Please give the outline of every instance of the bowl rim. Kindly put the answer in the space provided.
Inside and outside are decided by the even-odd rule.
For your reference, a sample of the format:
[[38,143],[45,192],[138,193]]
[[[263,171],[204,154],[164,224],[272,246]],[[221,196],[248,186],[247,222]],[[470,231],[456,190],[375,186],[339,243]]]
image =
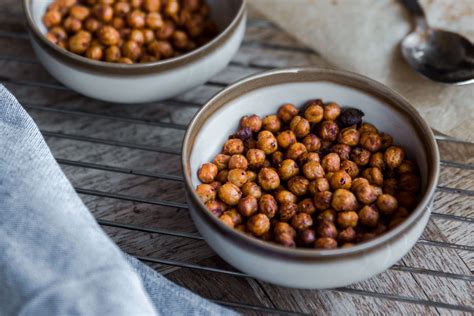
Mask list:
[[[296,67],[271,70],[249,76],[233,84],[219,92],[213,97],[196,113],[188,127],[184,139],[182,149],[182,169],[188,201],[195,207],[195,213],[214,228],[226,238],[248,250],[285,260],[314,261],[341,259],[346,259],[366,253],[374,251],[403,237],[403,233],[414,226],[426,212],[430,212],[430,206],[438,181],[440,170],[440,159],[437,144],[432,130],[417,111],[402,95],[381,83],[362,75],[346,71],[322,69],[311,67]],[[195,192],[191,179],[190,157],[195,139],[199,131],[195,128],[202,126],[207,118],[238,96],[231,98],[227,96],[242,87],[261,82],[261,86],[241,92],[240,95],[268,86],[268,79],[277,76],[284,76],[290,74],[302,76],[302,82],[315,81],[331,81],[339,84],[343,81],[360,84],[369,88],[365,92],[384,100],[394,109],[402,112],[414,127],[424,145],[424,149],[428,163],[428,173],[425,193],[415,209],[404,222],[388,232],[369,241],[347,248],[341,248],[330,250],[324,250],[300,248],[288,248],[249,236],[229,227],[208,211]],[[316,80],[304,79],[306,75],[323,77]],[[361,87],[348,86],[361,91]],[[297,81],[285,81],[288,83]]]
[[234,34],[246,14],[246,4],[247,0],[236,0],[241,2],[239,7],[231,21],[219,34],[206,44],[180,56],[149,63],[121,64],[102,61],[97,61],[75,54],[56,45],[49,41],[35,22],[32,15],[31,6],[32,0],[22,0],[23,11],[31,37],[35,39],[38,44],[56,57],[69,64],[81,67],[88,71],[96,73],[130,75],[152,73],[172,69],[195,61],[205,56],[219,48]]

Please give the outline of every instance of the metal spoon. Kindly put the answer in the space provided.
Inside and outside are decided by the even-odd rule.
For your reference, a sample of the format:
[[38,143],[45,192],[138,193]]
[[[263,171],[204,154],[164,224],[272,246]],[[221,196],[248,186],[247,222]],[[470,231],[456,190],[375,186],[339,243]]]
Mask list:
[[474,83],[474,45],[466,38],[458,34],[443,30],[430,28],[427,22],[424,12],[417,0],[401,0],[405,7],[413,16],[416,23],[416,27],[415,31],[407,35],[403,40],[401,46],[402,54],[409,65],[420,74],[429,79],[440,82],[450,84],[463,84]]

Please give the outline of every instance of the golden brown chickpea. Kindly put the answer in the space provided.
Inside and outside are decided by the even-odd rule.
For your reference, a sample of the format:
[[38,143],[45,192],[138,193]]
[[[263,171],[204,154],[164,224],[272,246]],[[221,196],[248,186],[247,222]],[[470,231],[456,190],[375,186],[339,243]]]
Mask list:
[[337,223],[340,227],[344,228],[351,227],[356,227],[358,222],[358,216],[356,212],[354,211],[346,211],[342,212],[339,212],[337,216]]
[[130,40],[124,43],[122,47],[122,55],[127,58],[131,59],[133,61],[137,60],[141,54],[141,49],[140,45],[137,42]]
[[318,221],[327,221],[332,222],[334,223],[336,221],[337,213],[336,211],[331,209],[327,209],[319,214],[317,218]]
[[227,180],[238,187],[242,187],[248,180],[246,171],[241,169],[233,169],[228,171]]
[[253,216],[248,220],[247,225],[247,229],[251,232],[256,236],[261,236],[266,233],[270,230],[270,221],[266,215],[261,213]]
[[265,152],[259,149],[249,149],[246,154],[247,160],[250,168],[258,168],[262,167],[265,161],[266,157]]
[[258,199],[262,196],[262,192],[260,187],[254,182],[248,182],[244,184],[241,190],[242,190],[242,193],[246,196],[252,196]]
[[228,182],[219,187],[218,191],[218,195],[221,200],[225,203],[232,206],[238,204],[242,194],[239,188],[235,185],[229,182]]
[[297,212],[302,213],[313,214],[316,210],[316,209],[312,200],[313,199],[307,198],[305,199],[304,199],[297,204]]
[[388,194],[383,194],[377,197],[376,205],[381,214],[389,215],[396,211],[398,207],[398,202],[396,198]]
[[253,171],[247,170],[246,174],[247,172],[247,175],[248,181],[252,181],[253,182],[257,180],[257,174]]
[[143,6],[146,11],[151,12],[157,12],[160,10],[161,4],[161,0],[144,0]]
[[152,30],[156,30],[161,28],[164,26],[164,22],[162,17],[161,14],[160,14],[156,12],[153,12],[146,15],[145,23],[148,28]]
[[258,211],[258,199],[253,196],[249,195],[239,200],[238,203],[238,210],[243,216],[248,217],[252,216],[254,214]]
[[301,143],[297,142],[289,146],[286,153],[287,158],[290,159],[297,161],[301,156],[307,153],[307,150],[305,145]]
[[90,14],[90,9],[87,7],[80,5],[73,5],[75,6],[71,7],[69,12],[70,16],[71,16],[81,21],[85,20]]
[[382,172],[379,168],[375,167],[371,167],[373,168],[368,168],[363,171],[361,175],[369,181],[369,183],[378,186],[382,186],[383,184],[383,176]]
[[86,52],[86,57],[95,60],[101,60],[103,56],[103,49],[101,46],[95,45],[93,45],[89,47]]
[[126,57],[122,57],[116,62],[124,64],[133,64],[133,62],[130,58]]
[[94,14],[100,21],[105,22],[109,22],[112,20],[113,16],[113,9],[110,5],[104,4],[98,4],[93,7],[93,10],[92,10]]
[[141,7],[143,4],[143,0],[132,0],[128,1],[130,2],[131,7],[136,9],[141,8]]
[[351,188],[352,180],[350,176],[347,172],[343,171],[336,171],[329,181],[330,185],[333,190],[340,189],[349,189]]
[[219,171],[226,169],[228,169],[228,164],[230,157],[229,155],[222,154],[218,154],[214,159],[213,163],[216,165]]
[[318,123],[322,121],[324,115],[324,111],[323,104],[321,100],[312,100],[314,101],[309,101],[305,106],[304,117],[311,123]]
[[264,130],[265,131],[261,131],[258,135],[257,142],[257,148],[265,152],[266,155],[270,154],[274,152],[278,149],[277,139],[275,137],[271,132]]
[[371,153],[367,150],[359,147],[357,147],[353,149],[350,156],[352,161],[353,161],[359,166],[364,166],[368,164],[370,160]]
[[130,27],[140,29],[144,27],[146,23],[146,20],[145,13],[139,10],[134,10],[127,15],[127,22]]
[[296,214],[297,210],[297,205],[293,203],[283,203],[285,204],[281,204],[279,209],[278,211],[280,220],[286,222],[288,221]]
[[313,220],[312,218],[309,214],[305,213],[298,213],[292,217],[290,222],[292,227],[301,232],[307,229],[313,225]]
[[384,150],[390,147],[393,143],[393,139],[391,135],[382,132],[381,134],[380,132],[381,140],[381,145],[380,149],[383,150]]
[[379,218],[379,213],[374,207],[367,205],[366,205],[360,209],[358,213],[359,218],[359,222],[363,225],[371,227],[375,227],[377,225]]
[[279,151],[275,151],[277,152],[272,153],[271,160],[274,166],[279,167],[285,158],[283,153]]
[[320,149],[321,145],[321,141],[320,140],[317,136],[313,134],[309,134],[303,138],[302,143],[305,145],[308,152],[314,152]]
[[153,55],[159,58],[163,57],[164,58],[169,58],[173,56],[174,52],[174,50],[172,46],[169,42],[160,40],[156,41],[157,40],[154,41],[148,45],[148,51]]
[[227,214],[225,213],[220,216],[219,217],[220,220],[226,225],[231,228],[234,228],[234,224],[231,217]]
[[249,128],[253,133],[257,133],[261,130],[262,126],[262,121],[260,117],[259,116],[254,114],[255,115],[246,116],[242,117],[241,121],[240,122],[240,126],[243,128]]
[[84,28],[88,31],[92,33],[96,32],[101,26],[101,23],[96,19],[92,17],[90,17],[86,19],[84,23]]
[[298,162],[302,165],[303,165],[309,162],[313,162],[320,163],[320,158],[318,153],[314,152],[307,152],[303,154],[298,158]]
[[313,245],[316,239],[316,234],[314,230],[312,229],[305,229],[305,230],[301,232],[299,236],[298,241],[302,246],[309,246]]
[[356,190],[362,185],[369,185],[369,183],[367,179],[360,177],[353,179],[352,184],[351,190],[355,191]]
[[394,169],[401,165],[405,157],[405,153],[403,149],[399,147],[395,146],[391,146],[385,151],[384,156],[384,161],[388,168],[393,169]]
[[231,219],[232,223],[236,226],[241,224],[243,221],[242,215],[234,208],[231,208],[224,212],[224,214],[228,215]]
[[353,178],[357,177],[357,176],[359,173],[359,169],[356,163],[350,160],[344,160],[341,162],[340,169],[341,170],[342,170],[349,174],[350,177]]
[[333,222],[328,220],[321,220],[316,226],[316,232],[319,237],[323,237],[336,238],[338,233],[337,229]]
[[62,27],[60,26],[56,26],[52,28],[51,28],[49,32],[53,34],[54,34],[58,41],[63,41],[67,40],[68,35],[67,34],[66,30]]
[[232,155],[228,161],[228,169],[238,169],[247,170],[248,166],[248,162],[244,155],[238,154],[234,154],[236,155]]
[[306,178],[310,180],[313,180],[317,178],[321,178],[324,177],[325,173],[323,168],[320,163],[312,161],[310,161],[303,165],[303,173]]
[[273,133],[274,133],[278,132],[281,128],[281,122],[279,118],[275,115],[267,115],[262,121],[262,125],[264,130],[267,130]]
[[42,19],[43,23],[48,29],[56,25],[59,25],[61,21],[62,17],[60,12],[57,10],[50,10],[46,12]]
[[336,122],[327,120],[329,121],[323,121],[319,127],[319,135],[321,139],[332,142],[336,140],[338,136],[339,132],[339,128]]
[[388,178],[390,179],[385,179],[383,185],[383,193],[389,194],[395,197],[398,191],[398,181],[394,178]]
[[361,147],[373,153],[378,151],[380,149],[381,145],[381,138],[379,134],[378,133],[370,132],[365,132],[360,135],[360,139],[359,143]]
[[412,173],[404,173],[400,175],[399,184],[401,188],[402,189],[406,191],[413,192],[418,192],[420,189],[421,185],[421,181],[420,177]]
[[214,181],[208,184],[211,185],[216,191],[217,193],[217,189],[222,185],[222,183],[218,181]]
[[334,153],[330,153],[328,154],[322,158],[321,164],[325,172],[334,172],[339,170],[340,168],[340,158],[338,154]]
[[338,189],[334,192],[331,203],[332,208],[336,210],[337,211],[353,211],[357,209],[357,200],[355,196],[351,191],[344,189]]
[[153,42],[155,39],[155,35],[153,31],[149,29],[144,29],[143,31],[144,41],[145,39],[145,44],[149,44]]
[[275,197],[276,201],[280,204],[287,203],[296,203],[298,198],[291,192],[287,190],[281,190],[276,193],[275,192]]
[[311,181],[308,187],[310,194],[314,195],[319,192],[327,191],[330,189],[330,185],[328,180],[326,178],[322,177],[323,178],[318,178],[313,181]]
[[309,182],[306,178],[299,176],[295,176],[288,180],[288,189],[293,193],[298,196],[302,196],[308,194]]
[[341,243],[347,243],[355,241],[356,237],[356,232],[353,227],[348,227],[341,231],[340,231],[337,237],[338,242]]
[[218,171],[218,170],[217,166],[211,163],[204,163],[201,167],[198,172],[198,177],[202,183],[209,183],[213,182],[217,175]]
[[184,32],[178,30],[173,33],[172,38],[173,45],[178,49],[186,49],[188,45],[189,41],[188,35]]
[[302,138],[306,136],[310,133],[310,125],[308,121],[304,118],[300,116],[296,115],[298,116],[293,117],[290,123],[290,129],[298,138]]
[[330,208],[333,195],[333,193],[329,191],[323,191],[321,192],[317,192],[314,196],[313,202],[317,210],[325,210],[329,208]]
[[287,222],[283,222],[279,221],[275,223],[274,226],[273,230],[275,235],[283,234],[284,233],[288,234],[293,238],[297,237],[296,236],[296,232],[294,228],[290,226]]
[[338,154],[341,159],[344,160],[348,160],[350,159],[351,147],[347,145],[341,144],[336,144],[331,147],[331,152],[334,153]]
[[367,132],[378,133],[378,131],[377,129],[373,124],[365,122],[366,123],[362,123],[358,130],[362,135],[362,133]]
[[417,205],[417,200],[416,196],[413,192],[405,191],[400,191],[397,195],[397,199],[400,205],[401,206],[411,210],[412,209]]
[[79,31],[76,35],[72,36],[69,40],[69,50],[74,53],[79,54],[83,54],[89,48],[92,37],[90,33],[85,31]]
[[216,198],[216,191],[211,185],[207,184],[201,184],[196,187],[196,192],[202,202],[205,203]]
[[262,213],[268,216],[266,217],[272,218],[275,216],[278,210],[278,206],[276,201],[272,195],[268,194],[263,194],[265,195],[262,195],[258,203],[258,207],[261,213]]
[[241,154],[244,152],[244,145],[242,140],[238,139],[228,139],[224,145],[223,149],[223,153],[228,155]]
[[48,32],[46,35],[46,38],[51,42],[58,45],[59,41],[56,35],[55,36],[52,32]]
[[410,173],[417,173],[418,170],[416,166],[412,161],[408,160],[403,160],[403,161],[397,169],[398,174],[403,175],[401,174]]
[[324,119],[326,120],[330,120],[334,121],[338,118],[341,113],[341,109],[339,105],[336,103],[332,102],[327,104],[324,106]]
[[371,167],[375,167],[381,169],[379,170],[383,170],[385,169],[385,165],[383,157],[383,153],[379,152],[378,152],[371,154],[370,160],[369,162]]
[[277,115],[279,119],[285,123],[290,123],[290,122],[293,118],[295,116],[298,114],[298,109],[292,104],[288,103],[283,105],[278,109]]
[[129,3],[127,2],[118,2],[116,3],[115,3],[113,8],[114,12],[114,15],[120,17],[124,18],[131,10],[131,7]]
[[64,20],[63,25],[63,26],[66,31],[70,33],[76,33],[80,31],[82,27],[82,22],[79,20],[75,18],[72,17],[68,17]]
[[326,249],[328,250],[337,248],[337,242],[335,239],[327,237],[321,237],[316,240],[314,246],[317,249]]
[[209,211],[214,215],[218,217],[222,215],[222,214],[227,208],[227,207],[222,201],[216,200],[210,200],[204,204],[206,205],[206,206]]
[[364,183],[354,188],[354,192],[357,198],[361,203],[365,204],[369,204],[374,203],[379,195],[374,186]]
[[111,46],[107,48],[105,52],[105,60],[108,62],[117,62],[121,57],[121,52],[119,47],[117,46]]
[[342,130],[338,136],[338,142],[349,146],[356,146],[359,144],[360,138],[360,133],[355,128],[351,127],[347,127]]
[[178,20],[178,16],[180,9],[180,5],[178,1],[179,0],[168,0],[165,7],[165,14],[170,17],[174,19],[173,20],[177,21]]
[[286,149],[291,145],[297,142],[296,135],[290,130],[285,130],[278,134],[276,138],[277,140],[278,146],[284,149]]
[[334,174],[334,172],[329,172],[325,174],[325,178],[330,182],[332,177]]
[[157,38],[161,40],[166,40],[170,39],[174,32],[176,27],[175,28],[175,24],[173,22],[168,20],[169,21],[165,21],[163,27],[157,30],[155,35],[156,35]]
[[278,174],[274,169],[268,168],[263,168],[259,171],[258,176],[258,180],[259,184],[264,190],[269,191],[276,189],[280,184],[280,179]]
[[115,46],[119,44],[120,39],[120,35],[118,31],[114,28],[106,25],[100,28],[97,34],[99,39],[102,44],[109,46]]
[[129,36],[129,40],[133,41],[140,45],[140,46],[144,44],[145,41],[144,34],[142,31],[142,30],[141,30],[136,29],[132,30]]
[[298,175],[299,171],[299,169],[298,165],[294,160],[290,159],[286,159],[284,160],[283,160],[279,167],[278,172],[279,175],[282,180],[287,180],[293,177],[294,176]]
[[285,246],[283,247],[294,248],[296,245],[294,239],[295,238],[290,235],[292,234],[286,233],[282,233],[280,234],[276,234],[275,237],[275,242],[277,242],[279,244]]

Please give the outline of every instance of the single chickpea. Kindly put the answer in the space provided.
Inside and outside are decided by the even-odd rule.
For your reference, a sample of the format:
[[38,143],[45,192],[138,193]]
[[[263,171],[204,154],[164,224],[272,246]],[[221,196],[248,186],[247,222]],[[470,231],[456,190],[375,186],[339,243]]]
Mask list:
[[113,9],[110,5],[104,4],[98,4],[94,6],[92,10],[94,14],[100,21],[105,22],[109,22],[112,20],[113,16]]
[[95,45],[91,45],[86,51],[86,57],[90,59],[97,60],[101,60],[104,54],[103,49],[101,46]]
[[213,162],[217,167],[219,171],[226,169],[228,169],[228,163],[230,159],[230,156],[228,155],[223,154],[220,154],[216,155]]
[[306,102],[304,113],[304,117],[311,123],[317,123],[321,122],[324,116],[324,111],[323,104],[321,100],[314,100],[307,103]]
[[264,162],[266,158],[265,152],[259,149],[249,149],[246,154],[247,161],[250,168],[258,168],[262,167]]
[[156,12],[152,12],[152,13],[147,14],[145,19],[145,23],[148,28],[152,30],[157,30],[163,27],[164,26],[164,22],[162,17],[160,13]]
[[67,40],[67,38],[68,36],[66,31],[63,27],[59,26],[55,26],[48,31],[53,34],[54,34],[58,41],[62,41]]
[[338,242],[343,243],[349,243],[355,241],[356,237],[356,232],[353,227],[348,227],[339,232],[339,233],[337,237]]
[[111,26],[117,30],[123,29],[125,27],[126,23],[124,19],[119,17],[115,17],[112,19]]
[[298,165],[294,160],[290,159],[286,159],[282,161],[278,170],[278,173],[281,179],[286,181],[287,180],[299,174],[299,169]]
[[264,130],[267,130],[273,133],[277,133],[281,128],[281,122],[277,115],[267,115],[262,121],[262,125]]
[[300,213],[313,214],[316,210],[316,209],[312,200],[313,199],[307,198],[305,199],[304,199],[297,204],[297,212]]
[[71,17],[68,17],[64,20],[63,25],[64,29],[68,32],[71,33],[75,33],[79,32],[82,28],[82,22],[79,20],[75,18]]
[[280,184],[280,179],[277,172],[273,169],[269,168],[263,168],[259,171],[258,176],[258,180],[259,184],[264,190],[269,191],[276,189]]
[[293,193],[298,196],[302,196],[307,194],[308,192],[309,182],[306,178],[299,176],[295,176],[288,180],[288,189]]
[[391,135],[382,132],[381,134],[380,132],[381,140],[381,145],[380,149],[383,150],[384,150],[390,147],[393,143],[393,139]]
[[174,52],[174,50],[172,46],[169,42],[160,40],[156,40],[154,41],[148,45],[148,51],[153,55],[160,58],[169,58],[173,56]]
[[271,161],[275,167],[276,166],[279,167],[283,161],[285,157],[283,153],[279,151],[275,151],[271,156]]
[[381,170],[379,168],[375,167],[371,167],[364,170],[361,175],[369,181],[369,183],[378,186],[382,186],[383,184],[383,174]]
[[410,214],[410,212],[404,207],[400,207],[393,213],[392,218],[407,218]]
[[222,201],[216,200],[210,200],[205,203],[206,208],[214,215],[218,217],[220,217],[222,214],[227,208],[227,207]]
[[288,221],[296,214],[297,210],[297,205],[293,203],[283,203],[285,204],[281,204],[279,209],[278,211],[280,220],[286,222]]
[[339,170],[340,168],[340,158],[338,154],[334,153],[330,153],[328,154],[322,158],[321,164],[325,172],[334,172]]
[[358,189],[360,185],[369,185],[369,183],[367,179],[360,177],[353,179],[352,184],[351,190],[352,189],[354,191]]
[[51,42],[58,45],[59,41],[56,35],[55,36],[52,32],[48,32],[46,35],[46,38]]
[[155,36],[156,34],[157,39],[162,40],[166,40],[170,39],[174,32],[176,28],[175,24],[171,21],[167,20],[167,22],[165,19],[163,27],[157,30]]
[[334,174],[334,172],[329,172],[325,174],[325,178],[330,182],[332,177]]
[[324,107],[324,120],[330,120],[335,121],[339,116],[341,114],[341,110],[340,106],[336,103],[334,102],[333,102],[326,104]]
[[119,63],[126,64],[133,64],[133,62],[130,58],[126,57],[122,57],[120,58],[119,58],[117,62]]
[[336,210],[337,211],[353,211],[357,209],[357,200],[355,196],[351,191],[344,189],[338,189],[334,192],[331,203],[332,208]]
[[396,198],[388,194],[383,194],[377,197],[376,205],[380,212],[385,215],[389,215],[396,211],[398,207],[398,202]]
[[362,133],[367,132],[378,133],[378,131],[377,129],[373,124],[365,122],[366,123],[362,123],[358,130],[362,135]]
[[312,229],[306,229],[302,231],[299,236],[298,241],[302,246],[309,246],[313,245],[316,239],[316,234],[314,230]]
[[143,0],[131,0],[129,1],[132,8],[137,9],[141,8],[143,4]]
[[278,146],[284,149],[286,149],[291,145],[297,142],[296,136],[293,131],[289,130],[285,130],[278,134],[276,138],[277,140]]
[[344,228],[351,227],[356,227],[358,222],[358,216],[356,212],[354,211],[346,211],[342,212],[339,212],[337,216],[337,223],[340,227]]
[[108,62],[117,62],[121,57],[121,52],[119,47],[117,46],[111,46],[107,48],[105,52],[105,60]]
[[407,173],[417,173],[418,170],[416,166],[412,161],[408,160],[403,160],[401,164],[398,166],[397,171],[400,175]]
[[102,44],[109,46],[115,46],[119,44],[120,39],[120,35],[118,31],[114,28],[106,25],[100,28],[97,34],[99,39]]
[[130,40],[124,43],[122,47],[122,55],[127,58],[131,59],[133,61],[137,60],[141,54],[142,53],[140,45],[137,42]]
[[273,230],[275,235],[277,235],[285,233],[289,234],[292,238],[295,238],[296,237],[296,233],[295,229],[286,222],[283,222],[279,221],[275,223],[274,226]]
[[310,133],[310,124],[306,119],[298,115],[293,117],[290,123],[290,129],[298,138],[302,138],[306,136]]
[[241,190],[242,190],[242,193],[246,196],[252,196],[258,199],[262,196],[262,191],[260,187],[254,182],[248,182],[244,184]]
[[273,134],[271,132],[267,131],[262,131],[258,134],[257,141],[257,148],[263,150],[267,155],[272,153],[275,152],[278,148],[277,140]]
[[128,25],[132,28],[140,29],[144,27],[146,23],[146,20],[145,13],[139,10],[134,10],[127,15],[127,21]]
[[297,142],[288,147],[286,155],[288,159],[298,160],[303,154],[307,153],[307,150],[304,144]]
[[403,149],[399,147],[395,146],[391,146],[385,151],[384,156],[384,160],[388,168],[393,169],[394,169],[401,165],[405,157],[405,153]]
[[352,180],[350,176],[347,172],[343,171],[336,171],[332,177],[331,176],[330,184],[331,188],[335,190],[338,189],[349,189],[351,188]]
[[313,134],[309,134],[303,138],[302,142],[305,146],[308,152],[314,152],[320,149],[321,145],[321,141],[320,140],[317,136]]
[[360,138],[360,134],[357,130],[356,128],[351,127],[347,127],[342,130],[338,136],[338,142],[349,146],[356,146],[359,144]]
[[223,153],[228,155],[241,154],[244,152],[244,145],[242,140],[238,139],[228,139],[224,145],[223,149]]
[[395,178],[387,178],[389,179],[385,179],[383,183],[383,193],[389,194],[393,196],[397,196],[395,195],[397,194],[399,189],[398,182]]
[[340,169],[346,172],[352,178],[356,178],[359,173],[359,169],[356,163],[350,160],[344,160],[341,162]]
[[385,163],[383,157],[383,153],[379,152],[376,152],[371,155],[369,162],[370,166],[373,167],[379,168],[380,170],[384,170],[385,168]]
[[256,172],[249,170],[247,170],[246,173],[247,173],[247,177],[248,181],[249,181],[253,182],[257,180],[257,176]]
[[354,188],[354,192],[357,198],[361,203],[365,204],[369,204],[374,203],[379,195],[374,186],[373,186],[369,184],[361,184]]
[[96,19],[92,17],[90,17],[86,19],[84,23],[84,28],[88,31],[92,33],[96,32],[101,26],[101,23]]
[[[205,21],[203,17],[198,15],[192,15],[190,14],[189,18],[185,19],[180,23],[184,24],[188,32],[191,37],[196,38],[200,37],[205,32],[206,26]],[[188,11],[182,11],[182,15],[183,15]]]
[[330,208],[332,199],[333,197],[333,193],[329,191],[324,191],[320,192],[317,192],[314,196],[313,201],[315,206],[317,210],[322,210],[322,211],[327,209]]
[[69,40],[69,48],[71,52],[78,54],[83,54],[89,48],[92,37],[90,33],[85,31],[79,31],[76,35],[72,36]]
[[329,191],[330,187],[329,181],[326,178],[322,177],[323,178],[318,178],[313,181],[311,181],[308,187],[309,192],[313,195],[314,195],[319,192],[328,191]]
[[298,109],[292,104],[288,103],[283,105],[278,109],[277,115],[279,119],[285,123],[290,123],[290,122],[294,116],[296,116],[298,113]]
[[323,121],[319,127],[319,135],[321,139],[332,142],[336,140],[338,136],[339,132],[339,128],[335,121],[326,120],[328,121]]
[[414,174],[410,173],[404,173],[400,175],[399,184],[402,189],[406,191],[413,192],[418,192],[420,189],[421,185],[421,181],[420,177]]
[[307,152],[299,156],[298,160],[301,165],[303,165],[309,162],[313,162],[320,163],[320,157],[318,153],[314,152]]
[[161,4],[161,0],[144,0],[143,5],[144,9],[149,12],[157,12],[160,10]]
[[327,237],[321,237],[316,240],[314,246],[317,249],[326,249],[328,250],[337,248],[337,242],[335,239]]
[[319,214],[317,218],[318,221],[328,221],[334,223],[335,223],[337,215],[337,213],[336,211],[331,209],[327,209]]
[[258,207],[261,213],[262,213],[268,216],[266,217],[272,218],[275,216],[278,210],[278,206],[276,201],[274,197],[272,195],[268,194],[263,194],[265,195],[262,195],[258,202]]
[[266,215],[261,213],[253,216],[248,220],[247,225],[247,229],[251,232],[256,236],[261,236],[270,230],[270,221]]
[[338,233],[336,226],[335,226],[333,221],[323,220],[316,225],[316,232],[319,237],[323,237],[336,238]]
[[359,222],[363,225],[371,227],[375,227],[377,225],[379,218],[379,213],[374,207],[367,205],[366,205],[360,209],[358,213],[359,218]]
[[188,35],[184,32],[178,30],[174,32],[172,36],[172,41],[174,46],[179,49],[186,49],[188,45],[189,41]]
[[168,0],[165,7],[165,14],[170,17],[174,20],[177,21],[178,19],[178,14],[180,10],[180,5],[178,1],[179,0]]
[[359,147],[357,147],[353,149],[350,156],[352,161],[353,161],[359,166],[364,166],[368,164],[370,160],[371,153],[367,150]]
[[218,170],[217,166],[211,163],[204,163],[201,167],[198,172],[198,177],[202,183],[208,183],[213,182],[217,175],[218,174]]
[[233,169],[228,171],[227,180],[238,187],[242,187],[248,180],[246,171],[241,169]]
[[142,31],[143,30],[133,29],[129,36],[129,40],[133,41],[140,45],[140,46],[144,44],[145,41],[144,34]]
[[219,187],[218,191],[218,195],[221,200],[225,203],[232,206],[238,204],[242,194],[239,188],[235,185],[229,182],[228,182]]
[[216,191],[211,185],[207,184],[201,184],[196,187],[196,192],[202,202],[205,203],[216,198]]
[[288,233],[282,233],[280,234],[276,234],[275,237],[275,242],[276,242],[284,247],[293,248],[297,245],[296,244],[293,237]]
[[360,139],[359,143],[361,147],[373,153],[378,151],[380,149],[381,145],[381,138],[379,134],[374,132],[365,132],[360,135]]
[[216,191],[216,193],[218,189],[222,184],[222,183],[218,181],[214,181],[208,184],[211,185]]
[[401,206],[411,210],[415,208],[417,204],[417,200],[416,196],[413,192],[405,191],[399,191],[397,195],[397,199],[400,205]]
[[243,216],[248,217],[252,216],[254,214],[258,211],[258,200],[254,196],[248,195],[238,201],[238,210]]
[[145,44],[149,44],[153,42],[155,39],[155,34],[152,30],[148,29],[144,29],[143,32],[145,43]]
[[341,159],[345,160],[349,160],[350,158],[350,154],[352,149],[350,146],[342,144],[336,144],[331,147],[331,152],[334,153],[338,154]]
[[60,24],[61,22],[62,17],[61,13],[57,10],[50,10],[46,12],[42,19],[43,23],[48,29],[52,27]]
[[275,192],[275,197],[276,201],[280,204],[287,203],[296,203],[298,198],[297,197],[296,195],[291,192],[287,190],[281,190],[276,193]]
[[234,224],[232,220],[232,219],[229,214],[223,213],[225,214],[220,215],[219,218],[225,225],[231,228],[234,228],[235,225]]
[[295,228],[296,230],[301,232],[309,228],[313,225],[313,220],[311,216],[309,214],[305,213],[298,213],[292,217],[290,222],[291,226]]
[[90,14],[90,10],[88,7],[80,5],[73,5],[75,6],[71,7],[69,12],[70,16],[71,16],[81,21],[85,20]]
[[124,18],[131,10],[131,7],[129,3],[127,2],[116,2],[113,7],[114,15],[120,17]]
[[236,155],[232,155],[228,161],[228,169],[238,169],[247,170],[248,166],[248,162],[244,155],[238,154],[234,154]]
[[252,132],[257,133],[261,130],[262,126],[262,120],[259,116],[254,114],[255,115],[245,116],[243,117],[240,122],[240,126],[244,128],[250,128]]
[[313,180],[317,178],[321,178],[324,177],[325,173],[323,168],[320,163],[312,161],[310,161],[303,165],[303,173],[306,178],[310,180]]

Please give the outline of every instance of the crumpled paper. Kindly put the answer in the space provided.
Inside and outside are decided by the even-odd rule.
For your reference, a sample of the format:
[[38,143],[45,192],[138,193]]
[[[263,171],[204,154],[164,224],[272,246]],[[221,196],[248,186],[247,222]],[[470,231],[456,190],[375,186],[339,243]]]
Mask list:
[[[398,91],[412,103],[433,128],[440,132],[466,140],[474,141],[474,85],[455,86],[436,83],[421,77],[406,64],[401,55],[400,44],[402,38],[412,30],[411,18],[400,3],[395,0],[249,0],[250,5],[260,13],[318,52],[327,62],[340,69],[357,72],[379,81]],[[474,42],[474,0],[420,0],[431,26],[458,32]]]

